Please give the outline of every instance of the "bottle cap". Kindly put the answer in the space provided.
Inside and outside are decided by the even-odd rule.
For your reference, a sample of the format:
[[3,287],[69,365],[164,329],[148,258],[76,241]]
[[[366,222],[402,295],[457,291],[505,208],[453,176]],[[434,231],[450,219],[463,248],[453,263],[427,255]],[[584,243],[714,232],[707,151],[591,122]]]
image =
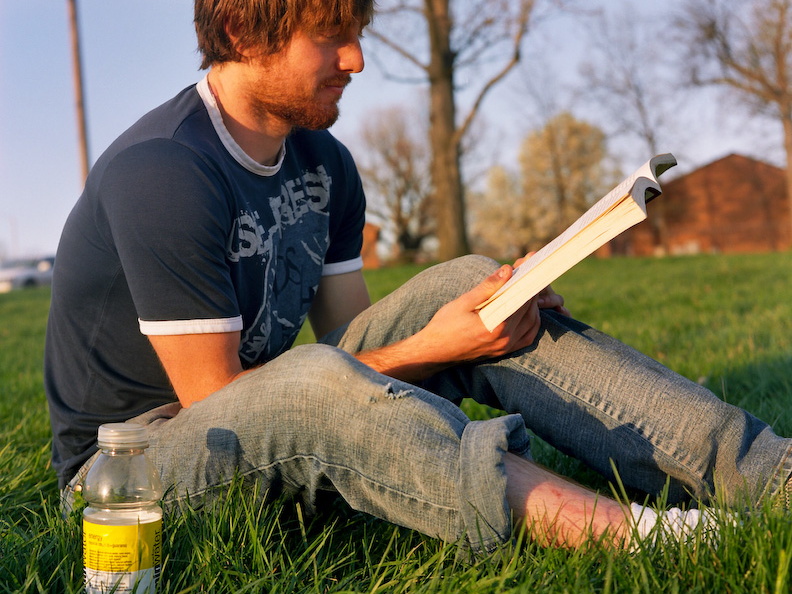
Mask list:
[[148,447],[148,435],[146,426],[131,423],[111,423],[101,425],[98,430],[98,444],[100,448],[126,447],[131,448]]

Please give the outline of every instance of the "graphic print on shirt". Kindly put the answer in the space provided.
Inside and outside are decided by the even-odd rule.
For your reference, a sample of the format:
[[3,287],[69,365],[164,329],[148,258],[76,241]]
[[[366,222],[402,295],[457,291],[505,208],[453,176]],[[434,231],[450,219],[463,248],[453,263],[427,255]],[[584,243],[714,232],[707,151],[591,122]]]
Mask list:
[[329,244],[328,224],[329,220],[328,208],[331,180],[323,166],[319,165],[314,172],[303,172],[301,176],[282,183],[280,194],[268,197],[255,208],[249,205],[237,215],[229,240],[227,257],[231,263],[239,263],[241,270],[251,273],[246,277],[259,279],[264,284],[263,297],[255,317],[249,324],[246,319],[240,347],[240,356],[243,362],[251,365],[265,362],[291,347],[305,319],[319,283],[325,254]]

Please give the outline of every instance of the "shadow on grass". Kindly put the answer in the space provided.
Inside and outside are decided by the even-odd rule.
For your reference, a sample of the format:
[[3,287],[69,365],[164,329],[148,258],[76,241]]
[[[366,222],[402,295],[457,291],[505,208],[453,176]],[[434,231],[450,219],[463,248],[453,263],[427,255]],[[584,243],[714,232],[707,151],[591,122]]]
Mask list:
[[792,354],[790,355],[765,360],[729,370],[719,377],[710,379],[706,384],[720,397],[727,402],[744,409],[772,426],[777,434],[792,437]]

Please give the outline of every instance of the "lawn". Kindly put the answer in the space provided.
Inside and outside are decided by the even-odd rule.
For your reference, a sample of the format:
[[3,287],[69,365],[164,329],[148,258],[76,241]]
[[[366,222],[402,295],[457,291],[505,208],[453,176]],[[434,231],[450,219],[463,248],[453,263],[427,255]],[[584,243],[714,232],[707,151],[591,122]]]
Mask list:
[[[161,592],[659,592],[788,592],[792,586],[792,514],[768,508],[741,515],[738,524],[723,526],[718,543],[664,544],[629,554],[604,550],[594,545],[583,551],[546,549],[521,541],[497,554],[467,564],[459,560],[456,547],[354,512],[334,501],[316,518],[306,518],[300,506],[287,501],[260,507],[236,488],[212,508],[167,516]],[[792,434],[792,252],[779,254],[648,259],[586,260],[555,285],[576,317],[603,329],[771,423],[779,434]],[[0,592],[81,592],[81,547],[79,517],[60,519],[56,483],[49,461],[50,436],[41,376],[43,343],[50,292],[39,289],[0,295]],[[609,487],[581,465],[538,442],[534,454],[553,469],[607,491]],[[396,268],[367,272],[374,297],[380,298],[419,269]],[[481,418],[496,412],[465,402],[466,413]]]

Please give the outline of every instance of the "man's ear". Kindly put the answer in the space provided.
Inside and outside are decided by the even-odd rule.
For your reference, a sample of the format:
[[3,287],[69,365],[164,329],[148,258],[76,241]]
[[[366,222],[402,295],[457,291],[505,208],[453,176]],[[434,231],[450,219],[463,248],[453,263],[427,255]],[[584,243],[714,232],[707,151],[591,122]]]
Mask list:
[[224,29],[227,37],[231,43],[237,55],[244,59],[248,59],[252,57],[255,52],[254,48],[241,42],[241,37],[239,33],[239,26],[235,23],[228,21],[224,22]]

